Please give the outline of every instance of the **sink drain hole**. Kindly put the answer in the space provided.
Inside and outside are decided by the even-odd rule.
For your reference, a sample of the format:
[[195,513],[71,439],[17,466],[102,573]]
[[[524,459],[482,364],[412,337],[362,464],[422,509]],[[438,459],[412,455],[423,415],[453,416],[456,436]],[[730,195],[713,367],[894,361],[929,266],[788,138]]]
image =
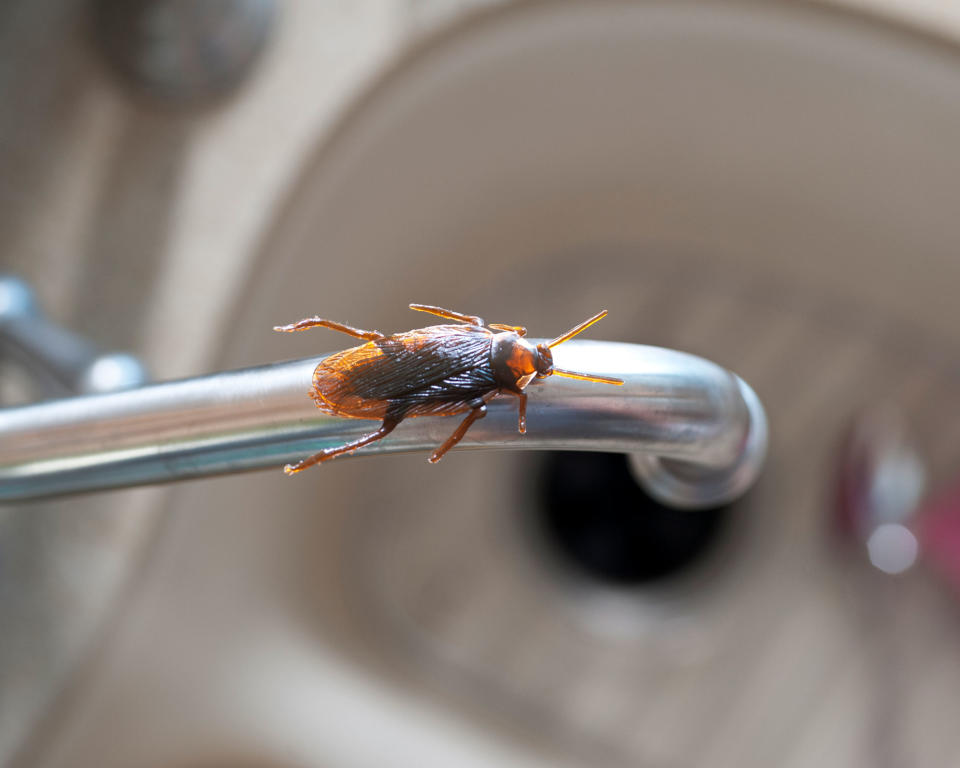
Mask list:
[[538,533],[548,546],[576,570],[607,585],[623,587],[649,583],[679,574],[700,561],[718,539],[728,515],[729,506],[693,512],[676,510],[662,505],[650,498],[634,481],[625,455],[582,452],[546,453],[539,480],[538,501],[533,512]]

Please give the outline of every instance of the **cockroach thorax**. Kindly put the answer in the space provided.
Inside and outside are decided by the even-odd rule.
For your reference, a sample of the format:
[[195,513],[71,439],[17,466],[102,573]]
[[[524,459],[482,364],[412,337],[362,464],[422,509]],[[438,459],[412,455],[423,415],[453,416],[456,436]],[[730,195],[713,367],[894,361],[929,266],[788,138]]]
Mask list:
[[542,365],[540,350],[535,346],[514,332],[495,333],[491,349],[491,365],[498,384],[504,389],[520,393],[532,379],[538,375]]

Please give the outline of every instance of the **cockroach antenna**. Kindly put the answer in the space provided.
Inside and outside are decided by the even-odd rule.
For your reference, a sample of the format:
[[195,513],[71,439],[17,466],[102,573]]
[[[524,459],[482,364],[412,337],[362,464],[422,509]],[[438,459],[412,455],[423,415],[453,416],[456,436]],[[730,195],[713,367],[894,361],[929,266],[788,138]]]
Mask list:
[[584,321],[565,333],[547,344],[547,348],[552,348],[567,341],[580,333],[603,318],[608,314],[608,310],[603,310],[585,321]]
[[[607,310],[603,310],[547,344],[546,348],[550,349],[569,340],[603,318],[608,314]],[[623,381],[616,378],[575,372],[553,367],[552,373],[559,376],[573,379],[618,385],[623,385]]]
[[553,374],[563,377],[568,378],[593,382],[602,383],[606,383],[616,385],[623,385],[624,381],[620,379],[612,377],[607,377],[590,374],[586,374],[560,369],[553,367]]

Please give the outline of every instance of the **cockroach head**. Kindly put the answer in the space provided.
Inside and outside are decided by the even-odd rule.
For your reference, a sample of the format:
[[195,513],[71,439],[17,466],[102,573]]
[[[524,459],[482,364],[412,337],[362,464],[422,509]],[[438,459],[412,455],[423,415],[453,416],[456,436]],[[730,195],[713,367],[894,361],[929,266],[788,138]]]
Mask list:
[[537,355],[536,356],[536,378],[544,378],[551,375],[554,371],[552,351],[547,344],[541,343],[536,346]]
[[623,384],[620,379],[559,369],[554,366],[552,348],[568,340],[605,316],[606,310],[585,321],[551,342],[534,345],[514,332],[495,333],[492,341],[490,363],[496,380],[501,388],[514,392],[522,392],[533,378],[541,379],[553,375],[602,383]]
[[554,374],[562,377],[618,385],[623,385],[623,381],[617,378],[565,370],[554,367],[551,348],[559,345],[572,338],[607,315],[607,311],[603,310],[545,345],[537,344],[537,361],[536,366],[538,379]]

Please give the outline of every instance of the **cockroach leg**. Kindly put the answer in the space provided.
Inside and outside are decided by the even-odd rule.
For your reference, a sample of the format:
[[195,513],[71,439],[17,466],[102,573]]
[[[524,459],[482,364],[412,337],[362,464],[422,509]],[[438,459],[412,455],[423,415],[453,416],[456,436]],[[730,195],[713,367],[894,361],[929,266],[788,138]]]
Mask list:
[[484,321],[480,317],[468,315],[434,306],[418,304],[410,304],[409,306],[412,310],[425,312],[448,319],[466,323],[477,326],[484,326]]
[[443,456],[463,438],[472,424],[486,415],[487,407],[481,400],[479,404],[475,406],[461,423],[451,436],[438,448],[428,460],[432,464],[439,462]]
[[291,465],[289,464],[284,467],[284,472],[288,475],[292,475],[312,466],[332,459],[340,455],[353,452],[359,448],[377,441],[389,434],[398,424],[400,420],[387,418],[376,431],[339,447],[327,449]]
[[527,397],[526,393],[521,393],[517,396],[519,400],[518,405],[518,432],[525,435],[526,429],[526,413]]
[[525,435],[526,429],[526,416],[527,394],[524,392],[517,392],[510,390],[502,390],[502,393],[511,395],[518,398],[518,432]]
[[514,332],[521,337],[525,337],[527,333],[527,329],[522,326],[517,326],[495,323],[491,323],[487,326],[492,329]]
[[292,332],[301,331],[316,327],[323,327],[340,332],[369,341],[373,341],[385,338],[385,335],[378,331],[367,331],[355,328],[339,323],[317,317],[312,317],[301,320],[295,323],[283,326],[275,326],[274,330],[280,332]]

